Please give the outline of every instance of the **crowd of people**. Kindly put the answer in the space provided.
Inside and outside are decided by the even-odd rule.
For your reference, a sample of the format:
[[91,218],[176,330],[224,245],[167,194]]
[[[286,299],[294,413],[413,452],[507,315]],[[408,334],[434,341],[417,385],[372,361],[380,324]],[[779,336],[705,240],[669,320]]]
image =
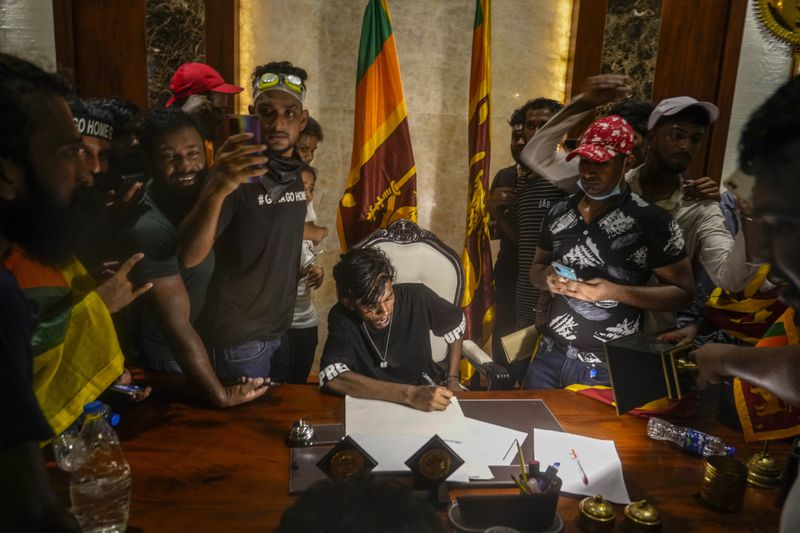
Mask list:
[[[202,401],[222,409],[260,398],[272,382],[307,383],[318,345],[318,315],[310,294],[325,281],[325,272],[314,260],[328,229],[318,224],[312,200],[318,172],[311,166],[324,132],[305,106],[308,73],[286,61],[256,66],[251,78],[250,114],[258,118],[260,141],[251,132],[230,134],[226,117],[229,97],[245,91],[203,63],[185,63],[173,74],[167,105],[144,114],[134,105],[117,97],[80,99],[62,78],[15,57],[0,53],[0,323],[0,357],[4,419],[0,442],[0,529],[31,523],[70,531],[78,527],[49,490],[39,444],[70,428],[85,406],[112,385],[132,382],[126,366],[184,375]],[[737,375],[799,406],[798,347],[754,349],[741,339],[758,338],[779,316],[799,305],[798,190],[792,175],[800,141],[800,80],[790,81],[753,115],[741,139],[741,171],[755,176],[755,188],[723,193],[713,178],[692,176],[688,170],[719,111],[713,104],[682,95],[655,103],[628,100],[625,77],[607,74],[588,79],[585,91],[565,106],[554,100],[534,97],[510,117],[512,166],[499,171],[486,201],[500,249],[495,267],[496,320],[492,353],[524,390],[610,383],[602,344],[642,330],[678,344],[693,343],[703,383]],[[343,254],[332,272],[339,301],[330,310],[319,374],[321,391],[397,402],[422,410],[443,410],[463,387],[459,370],[466,322],[462,310],[420,284],[395,283],[395,269],[385,254],[375,249],[356,247]],[[781,291],[783,305],[769,299],[745,336],[708,309],[713,290],[739,300]],[[534,324],[541,335],[532,357],[510,366],[500,355],[499,337]],[[563,149],[569,131],[612,102],[608,113],[591,123],[571,149]],[[450,354],[443,365],[432,360],[428,331],[446,339]],[[145,400],[150,391],[142,387],[136,400]]]

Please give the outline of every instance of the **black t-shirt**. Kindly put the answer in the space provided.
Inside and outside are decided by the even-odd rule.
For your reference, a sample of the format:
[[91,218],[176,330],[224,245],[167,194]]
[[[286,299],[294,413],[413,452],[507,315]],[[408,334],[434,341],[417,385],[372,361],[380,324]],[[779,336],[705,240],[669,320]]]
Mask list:
[[541,292],[532,285],[529,274],[535,253],[544,220],[552,204],[567,197],[566,193],[543,178],[529,173],[518,185],[516,192],[517,202],[514,211],[517,229],[517,264],[515,294],[515,304],[516,324],[519,329],[535,324],[535,312]]
[[31,344],[32,334],[32,325],[29,308],[23,293],[11,273],[0,265],[0,426],[0,449],[8,448],[23,442],[39,441],[52,437],[52,431],[43,414],[33,391],[32,376],[33,361]]
[[[503,236],[499,229],[496,229],[500,242],[500,247],[494,267],[495,278],[503,278],[502,282],[508,281],[513,285],[515,281],[517,265],[517,246],[516,242]],[[499,170],[491,184],[490,191],[494,191],[497,187],[509,187],[515,190],[518,178],[516,164]]]
[[[577,207],[583,193],[578,193],[552,206],[543,223],[538,246],[544,250],[552,252],[553,260],[574,269],[580,279],[602,278],[623,285],[645,286],[654,269],[674,264],[686,257],[683,235],[676,222],[667,211],[646,201],[626,188],[615,205],[586,225]],[[603,343],[640,331],[642,314],[640,309],[612,300],[586,302],[555,294],[549,308],[547,332],[556,342],[569,347],[574,356],[586,362],[599,362],[603,360]]]
[[235,347],[248,342],[276,338],[283,334],[291,325],[297,289],[301,247],[306,209],[305,193],[302,181],[298,176],[277,202],[272,202],[263,183],[243,184],[226,198],[219,218],[216,245],[216,267],[209,288],[205,307],[200,317],[198,329],[209,346],[220,348]]
[[[121,239],[127,257],[137,252],[145,253],[145,257],[137,263],[131,273],[131,278],[137,286],[151,280],[181,275],[190,301],[190,319],[193,324],[205,304],[207,288],[214,269],[215,255],[213,251],[197,266],[190,268],[183,267],[177,256],[177,228],[188,210],[189,205],[180,205],[178,201],[159,190],[154,182],[149,182],[141,207],[142,214],[134,224],[122,234]],[[153,360],[170,360],[174,359],[159,322],[148,305],[147,297],[138,299],[131,304],[128,316],[128,324],[133,341],[146,358]]]
[[[466,324],[463,313],[460,308],[445,300],[423,284],[394,284],[395,301],[390,333],[389,327],[382,330],[376,330],[366,325],[355,312],[348,309],[341,303],[335,304],[328,316],[328,336],[320,362],[320,387],[349,370],[374,379],[400,383],[425,384],[422,373],[426,373],[435,380],[443,377],[442,371],[432,360],[429,331],[443,338],[451,344],[463,336]],[[385,349],[387,368],[379,367]],[[387,335],[389,340],[387,349]]]

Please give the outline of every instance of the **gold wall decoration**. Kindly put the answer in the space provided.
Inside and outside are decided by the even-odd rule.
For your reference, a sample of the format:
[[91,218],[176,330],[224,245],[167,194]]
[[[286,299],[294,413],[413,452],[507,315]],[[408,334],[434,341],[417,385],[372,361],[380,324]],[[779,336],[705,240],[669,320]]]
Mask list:
[[756,0],[755,5],[757,17],[767,31],[774,37],[788,43],[793,47],[792,54],[793,58],[791,72],[792,77],[800,74],[800,3],[794,0]]

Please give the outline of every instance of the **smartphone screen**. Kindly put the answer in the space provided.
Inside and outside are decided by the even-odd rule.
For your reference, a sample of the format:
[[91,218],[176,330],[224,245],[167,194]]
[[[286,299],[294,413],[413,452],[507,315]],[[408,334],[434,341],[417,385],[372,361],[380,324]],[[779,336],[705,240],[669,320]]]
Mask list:
[[552,262],[552,266],[556,274],[557,275],[564,278],[575,281],[578,281],[578,278],[574,269],[554,261]]
[[[263,144],[262,139],[262,129],[261,124],[257,116],[253,115],[241,115],[236,114],[232,115],[226,115],[225,124],[225,134],[226,138],[241,133],[253,133],[252,139],[246,142],[249,144]],[[252,177],[248,179],[248,183],[259,183],[262,177]]]

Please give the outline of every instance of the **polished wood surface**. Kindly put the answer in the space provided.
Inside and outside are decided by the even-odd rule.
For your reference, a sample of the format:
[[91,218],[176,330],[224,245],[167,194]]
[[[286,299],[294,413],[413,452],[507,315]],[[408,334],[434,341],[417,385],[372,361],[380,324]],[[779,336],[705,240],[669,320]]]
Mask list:
[[[275,389],[270,396],[229,410],[205,409],[186,399],[156,394],[145,402],[116,409],[123,415],[119,430],[127,460],[133,469],[133,487],[128,531],[271,531],[294,498],[288,495],[289,451],[283,441],[292,423],[301,418],[316,424],[343,420],[345,402],[340,398],[320,393],[315,386],[284,385]],[[780,510],[774,505],[778,491],[748,488],[743,510],[737,514],[722,514],[704,507],[697,499],[703,468],[702,459],[682,454],[670,444],[649,440],[645,434],[646,420],[628,416],[617,417],[611,407],[567,390],[526,392],[489,392],[463,393],[463,398],[542,398],[567,431],[591,437],[614,440],[622,462],[625,481],[632,500],[646,498],[662,511],[665,531],[759,531],[776,531]],[[744,460],[761,447],[743,444],[742,437],[713,421],[689,421],[689,425],[710,431],[737,447],[737,457]],[[578,497],[561,496],[558,513],[566,520],[566,531],[576,531]],[[68,480],[51,465],[51,473],[63,492]],[[787,449],[786,445],[776,445],[771,449],[782,465]],[[620,528],[623,506],[616,506]],[[453,497],[465,491],[450,491]]]
[[145,22],[145,0],[53,0],[57,69],[74,82],[78,95],[84,97],[118,96],[133,102],[143,109],[148,108],[147,89],[147,59]]
[[[217,70],[227,82],[237,84],[246,88],[249,80],[240,80],[238,71],[239,63],[239,0],[204,0],[205,14],[205,62]],[[228,112],[235,113],[234,99],[229,98]],[[243,94],[249,96],[250,92],[246,89]]]

